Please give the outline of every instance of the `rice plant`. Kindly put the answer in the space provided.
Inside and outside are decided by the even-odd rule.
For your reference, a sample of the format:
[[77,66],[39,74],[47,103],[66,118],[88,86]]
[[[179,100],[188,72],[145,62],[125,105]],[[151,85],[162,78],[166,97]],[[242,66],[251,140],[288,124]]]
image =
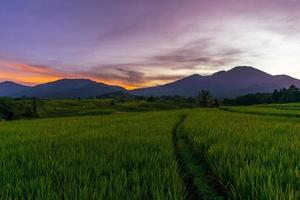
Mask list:
[[182,180],[178,172],[178,166],[174,154],[172,140],[172,130],[179,117],[175,112],[157,112],[151,113],[139,113],[119,115],[63,118],[6,122],[0,122],[0,177],[0,199],[125,199],[184,199],[185,191]]
[[202,110],[202,111],[190,113],[188,118],[182,129],[188,136],[193,148],[200,157],[204,157],[213,173],[228,192],[228,199],[300,199],[300,164],[300,131],[300,121],[296,118],[273,117],[269,116],[252,115],[216,110]]

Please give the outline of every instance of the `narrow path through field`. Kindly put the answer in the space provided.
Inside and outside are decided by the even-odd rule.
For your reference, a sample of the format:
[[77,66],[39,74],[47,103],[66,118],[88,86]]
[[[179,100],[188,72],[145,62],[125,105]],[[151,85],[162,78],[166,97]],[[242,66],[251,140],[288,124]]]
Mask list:
[[186,199],[192,200],[196,200],[200,199],[205,200],[210,200],[225,199],[216,188],[216,184],[209,174],[209,170],[202,157],[197,155],[193,150],[186,134],[182,131],[183,125],[187,117],[186,115],[182,115],[180,119],[176,124],[173,130],[173,140],[174,148],[177,159],[180,169],[180,173],[184,181],[187,195]]

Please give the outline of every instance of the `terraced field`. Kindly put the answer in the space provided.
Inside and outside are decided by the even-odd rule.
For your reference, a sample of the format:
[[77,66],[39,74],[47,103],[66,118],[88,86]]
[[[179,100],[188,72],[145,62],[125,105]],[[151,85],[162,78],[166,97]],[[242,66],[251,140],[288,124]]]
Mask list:
[[57,118],[36,120],[23,120],[8,122],[0,122],[0,167],[1,180],[0,187],[0,199],[185,199],[300,199],[300,126],[297,105],[288,105],[281,105],[244,107],[228,107],[220,109],[192,109],[172,111],[164,111],[114,114],[110,115]]

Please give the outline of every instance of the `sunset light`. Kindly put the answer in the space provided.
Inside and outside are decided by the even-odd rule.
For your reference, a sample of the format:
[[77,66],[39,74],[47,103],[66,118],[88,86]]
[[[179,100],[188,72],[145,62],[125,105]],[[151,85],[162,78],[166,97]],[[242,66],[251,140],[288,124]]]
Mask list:
[[1,3],[0,12],[0,22],[1,26],[0,39],[0,76],[2,81],[9,80],[31,84],[37,84],[61,78],[85,78],[112,84],[117,84],[126,88],[133,88],[153,86],[177,80],[182,77],[197,73],[207,75],[222,70],[227,70],[239,65],[253,66],[272,74],[288,74],[300,79],[300,48],[299,44],[300,40],[299,30],[300,24],[299,10],[300,6],[299,2],[294,0],[250,1],[237,1],[233,0],[223,1],[193,0],[188,3],[181,1],[142,1],[130,0],[126,3],[119,3],[96,1],[87,2],[79,0],[77,4],[70,4],[65,1],[60,2],[46,1],[25,3],[20,1],[8,1]]

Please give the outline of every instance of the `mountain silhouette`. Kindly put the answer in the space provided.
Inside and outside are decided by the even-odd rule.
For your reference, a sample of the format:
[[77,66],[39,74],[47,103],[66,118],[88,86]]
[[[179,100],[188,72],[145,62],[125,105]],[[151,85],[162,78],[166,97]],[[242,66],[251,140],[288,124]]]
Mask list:
[[119,86],[113,86],[85,79],[63,79],[31,87],[8,81],[0,83],[0,96],[19,97],[57,98],[78,98],[101,97],[112,94],[117,95],[123,95],[154,96],[173,96],[177,95],[182,96],[196,96],[202,90],[207,90],[211,92],[214,97],[230,98],[250,93],[263,92],[271,92],[276,89],[284,88],[294,85],[300,88],[300,80],[291,77],[286,75],[276,75],[274,76],[252,67],[244,66],[239,66],[227,71],[220,71],[208,76],[203,76],[195,74],[167,84],[153,87],[137,89],[129,91]]
[[4,81],[6,82],[1,82],[0,85],[0,96],[11,96],[17,93],[25,90],[31,87],[27,86],[25,86],[14,82],[8,81]]
[[86,98],[100,96],[104,94],[118,91],[122,91],[126,90],[117,86],[112,86],[101,83],[99,83],[86,79],[62,79],[56,81],[38,85],[16,93],[11,96],[16,97],[27,97],[50,98]]
[[234,97],[241,95],[250,93],[263,92],[271,92],[276,89],[278,89],[292,85],[300,87],[300,80],[284,75],[278,75],[274,76],[252,67],[244,66],[239,66],[227,71],[221,71],[213,74],[209,76],[203,76],[196,74],[189,76],[174,82],[159,86],[152,87],[148,88],[137,89],[132,91],[135,95],[148,96],[164,96],[162,95],[171,96],[177,95],[184,96],[195,96],[202,90],[207,90],[211,92],[214,96],[219,97],[225,97],[229,98]]

